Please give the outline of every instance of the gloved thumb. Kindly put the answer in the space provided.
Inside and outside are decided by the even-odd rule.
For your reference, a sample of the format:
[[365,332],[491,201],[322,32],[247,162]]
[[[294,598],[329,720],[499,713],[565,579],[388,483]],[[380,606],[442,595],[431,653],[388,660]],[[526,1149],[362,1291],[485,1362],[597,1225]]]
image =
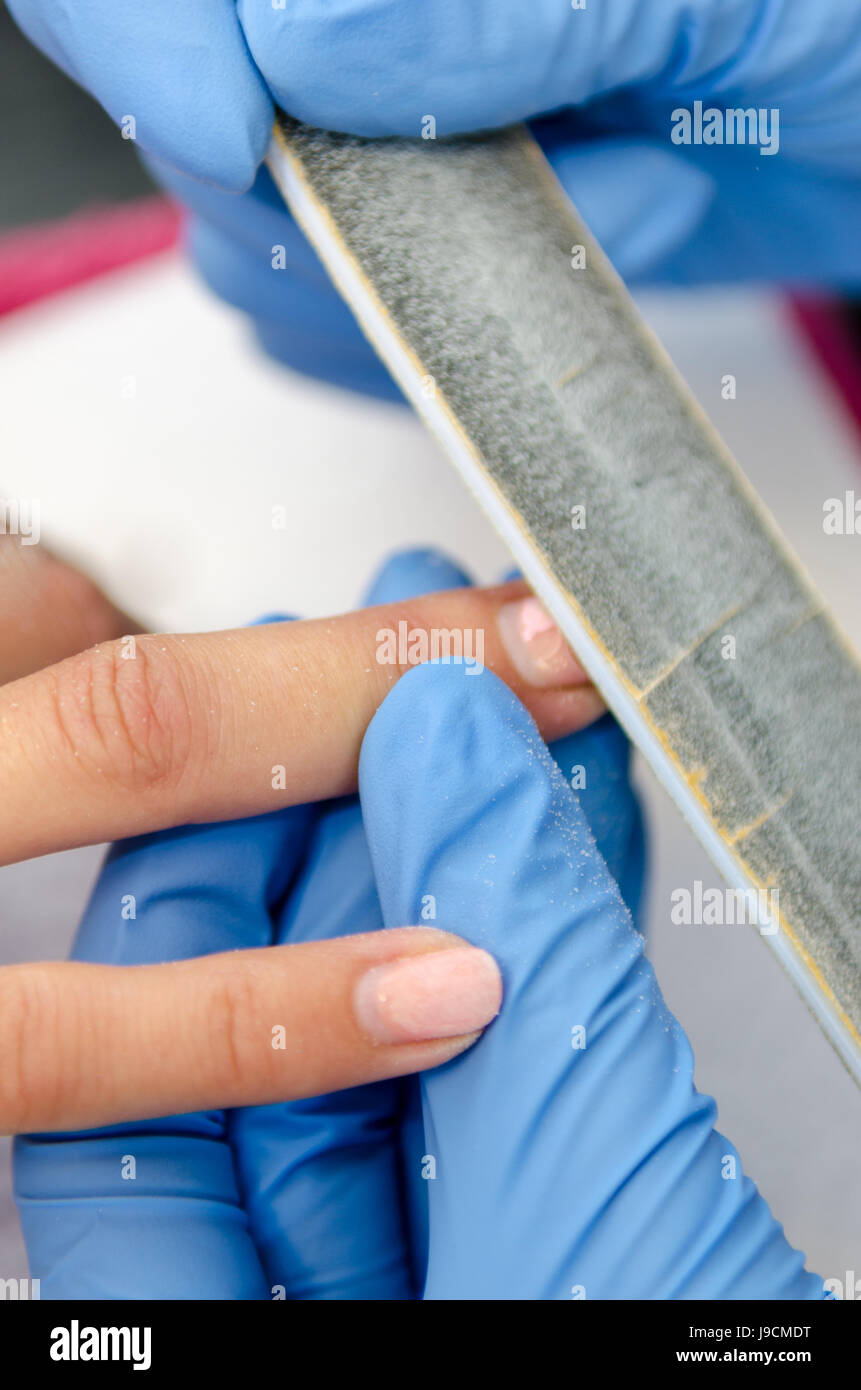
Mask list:
[[433,904],[436,922],[491,952],[503,968],[503,1011],[471,1051],[421,1081],[425,1148],[408,1163],[408,1177],[427,1188],[429,1235],[426,1297],[457,1299],[609,1297],[822,1297],[822,1283],[806,1273],[726,1141],[713,1130],[715,1105],[695,1091],[690,1044],[665,1004],[616,885],[596,848],[581,808],[515,696],[490,672],[471,682],[457,666],[426,666],[411,671],[384,701],[366,733],[360,766],[360,796],[385,921],[414,920],[422,905]]

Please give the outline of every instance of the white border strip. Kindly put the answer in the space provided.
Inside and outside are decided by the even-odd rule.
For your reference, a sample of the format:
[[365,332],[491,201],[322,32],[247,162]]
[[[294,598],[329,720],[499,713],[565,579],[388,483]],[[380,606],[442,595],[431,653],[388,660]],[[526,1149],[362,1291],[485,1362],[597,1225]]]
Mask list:
[[[313,197],[278,138],[274,136],[266,159],[275,182],[380,357],[465,480],[523,572],[563,632],[602,695],[681,812],[717,868],[731,887],[744,890],[761,886],[750,879],[680,775],[622,680],[580,620],[546,564],[517,524],[513,514],[471,450],[454,421],[437,397],[426,398],[416,366],[348,253],[333,232],[331,220]],[[765,938],[856,1082],[861,1086],[861,1053],[853,1033],[837,1012],[833,1000],[806,967],[798,952],[781,929]]]

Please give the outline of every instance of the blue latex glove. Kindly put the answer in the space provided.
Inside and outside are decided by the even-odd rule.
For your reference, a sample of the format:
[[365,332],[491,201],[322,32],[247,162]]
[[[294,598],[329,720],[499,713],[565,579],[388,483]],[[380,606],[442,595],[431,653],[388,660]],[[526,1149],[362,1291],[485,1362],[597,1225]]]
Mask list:
[[[655,282],[761,279],[858,286],[861,258],[856,230],[861,214],[861,14],[853,0],[590,0],[581,11],[560,0],[314,0],[190,0],[117,5],[113,0],[8,0],[20,25],[50,56],[99,98],[116,121],[133,114],[140,148],[156,161],[156,173],[194,211],[190,243],[201,273],[216,291],[251,315],[265,348],[296,369],[385,397],[398,395],[263,171],[254,176],[267,144],[274,98],[286,111],[315,124],[372,135],[420,134],[423,116],[433,114],[439,136],[558,113],[535,128],[561,180],[624,277]],[[779,109],[779,153],[769,157],[750,147],[678,146],[670,142],[670,111],[699,99],[708,104]],[[272,269],[273,247],[285,247],[287,270]]]
[[[421,1079],[382,1083],[312,1100],[121,1126],[95,1134],[22,1138],[16,1150],[16,1189],[33,1272],[45,1297],[257,1298],[267,1296],[395,1299],[425,1296],[566,1298],[581,1285],[589,1296],[820,1297],[822,1282],[806,1274],[748,1180],[720,1178],[732,1147],[713,1132],[714,1106],[693,1091],[691,1050],[662,1003],[611,872],[636,906],[642,881],[643,829],[627,775],[627,742],[609,717],[555,746],[556,768],[519,703],[491,674],[466,682],[459,667],[429,667],[407,674],[384,703],[368,731],[361,761],[362,813],[355,799],[232,824],[174,831],[127,842],[114,850],[88,910],[75,953],[81,959],[133,963],[279,941],[302,941],[373,929],[387,922],[417,921],[427,893],[437,900],[437,922],[491,948],[504,969],[507,996],[500,1016],[469,1055]],[[389,564],[369,597],[378,602],[463,582],[447,563],[420,553]],[[137,895],[137,922],[117,923],[117,902],[128,891]],[[587,783],[578,801],[564,779],[583,766]],[[138,1161],[134,1183],[121,1179],[124,1153]],[[571,1029],[585,1026],[587,1049],[573,1051]]]
[[415,1187],[420,1163],[435,1160],[435,1176],[427,1182],[427,1299],[821,1299],[823,1280],[806,1272],[727,1140],[714,1130],[715,1104],[694,1089],[691,1045],[665,1004],[605,857],[593,839],[585,807],[560,773],[571,759],[586,766],[587,782],[618,756],[612,728],[595,727],[591,749],[576,735],[549,756],[528,714],[507,688],[488,671],[475,692],[459,668],[427,666],[408,672],[376,713],[364,741],[359,769],[362,806],[385,923],[410,920],[430,893],[447,928],[491,952],[502,966],[505,992],[501,1014],[467,1053],[420,1079],[422,1127],[414,1136],[405,1169]]

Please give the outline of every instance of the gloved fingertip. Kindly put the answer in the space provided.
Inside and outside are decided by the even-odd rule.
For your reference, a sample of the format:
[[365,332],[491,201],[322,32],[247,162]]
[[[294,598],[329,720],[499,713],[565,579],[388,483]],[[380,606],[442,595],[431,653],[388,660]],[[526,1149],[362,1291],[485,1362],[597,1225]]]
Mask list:
[[[271,141],[275,115],[274,100],[247,49],[232,8],[220,2],[214,9],[193,5],[179,15],[172,48],[163,46],[157,10],[148,11],[138,55],[125,54],[116,71],[110,67],[102,85],[92,84],[109,113],[121,125],[126,110],[135,113],[134,138],[145,155],[198,182],[228,193],[243,194],[252,188]],[[188,82],[184,82],[183,63],[189,65]]]
[[471,668],[462,665],[430,662],[410,668],[391,690],[369,724],[362,745],[359,768],[360,793],[373,790],[378,775],[395,776],[397,765],[417,758],[425,768],[442,753],[447,764],[455,757],[454,746],[446,740],[451,735],[462,753],[470,751],[469,774],[480,780],[488,756],[498,768],[498,733],[503,733],[507,744],[519,738],[538,755],[548,768],[553,764],[530,715],[506,685],[489,670],[483,668],[477,678],[467,675]]
[[[460,844],[463,867],[481,862],[487,853],[492,864],[530,854],[530,845],[554,839],[564,807],[564,843],[556,846],[566,857],[575,853],[575,841],[592,844],[583,813],[549,753],[532,718],[508,687],[489,670],[470,676],[468,666],[430,663],[411,668],[392,689],[369,724],[360,753],[359,787],[367,836],[386,922],[420,920],[423,864],[436,846]],[[489,872],[487,886],[475,885],[480,897],[493,893],[494,872]],[[445,919],[447,928],[463,932],[465,921]]]
[[296,615],[277,612],[265,614],[252,621],[249,626],[269,625],[287,622],[296,621]]
[[215,112],[198,112],[193,129],[187,122],[184,130],[180,125],[178,140],[174,129],[149,137],[145,127],[139,136],[142,146],[150,156],[163,162],[176,172],[223,192],[238,195],[245,194],[253,187],[269,146],[274,118],[274,104],[268,94],[263,91],[252,95],[251,101],[244,104],[244,108]]
[[431,548],[415,548],[398,552],[385,559],[371,581],[362,600],[364,607],[393,602],[430,593],[470,586],[471,580],[457,564],[442,553]]

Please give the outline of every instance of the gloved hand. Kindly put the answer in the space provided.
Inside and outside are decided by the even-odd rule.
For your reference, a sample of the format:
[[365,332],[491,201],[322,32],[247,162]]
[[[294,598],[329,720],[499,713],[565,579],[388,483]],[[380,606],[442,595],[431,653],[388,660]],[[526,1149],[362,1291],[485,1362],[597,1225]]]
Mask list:
[[[411,917],[431,894],[446,925],[492,953],[503,968],[504,1000],[501,1013],[471,1051],[420,1078],[421,1128],[414,1122],[405,1166],[414,1192],[424,1164],[427,1213],[414,1206],[413,1225],[427,1236],[425,1299],[821,1299],[823,1280],[806,1272],[726,1139],[714,1130],[715,1103],[694,1090],[691,1045],[665,1004],[613,875],[616,846],[599,837],[587,795],[575,796],[565,778],[573,763],[585,769],[587,790],[596,778],[617,776],[625,755],[620,734],[609,720],[555,748],[551,759],[519,702],[493,675],[474,693],[456,668],[415,668],[379,708],[364,739],[359,792],[385,922]],[[603,812],[626,807],[610,793]]]
[[[9,0],[10,9],[26,33],[71,75],[94,92],[116,121],[133,115],[139,145],[155,162],[156,173],[193,211],[190,240],[199,269],[216,291],[251,315],[265,348],[296,369],[384,397],[398,395],[263,171],[254,176],[268,143],[273,98],[288,112],[314,124],[370,135],[420,135],[423,116],[434,115],[438,136],[557,113],[534,128],[564,185],[625,279],[676,283],[754,279],[858,285],[861,261],[855,229],[861,210],[861,13],[852,0],[700,0],[591,0],[580,10],[562,0],[450,0],[286,0],[280,9],[267,0],[160,0],[118,6],[109,0],[78,0],[74,7],[45,0]],[[671,111],[696,101],[779,112],[779,153],[761,156],[758,147],[682,146],[670,142]],[[287,269],[273,270],[273,248],[284,246]]]
[[[395,919],[452,928],[491,950],[503,967],[507,992],[501,1015],[466,1057],[418,1080],[387,1082],[290,1104],[185,1116],[84,1135],[50,1135],[17,1141],[16,1190],[33,1271],[45,1297],[340,1298],[481,1297],[567,1298],[583,1286],[587,1297],[820,1297],[822,1283],[807,1274],[741,1169],[724,1182],[732,1147],[713,1132],[714,1106],[693,1091],[691,1050],[663,1004],[613,876],[636,911],[642,881],[643,829],[627,776],[627,743],[609,716],[555,746],[553,764],[522,706],[490,672],[466,679],[464,668],[429,666],[407,673],[372,721],[361,756],[361,796],[295,816],[287,849],[271,833],[272,817],[145,837],[117,846],[93,897],[76,949],[77,958],[133,963],[224,949],[267,934],[265,891],[275,871],[291,885],[272,928],[277,941],[301,942],[374,929]],[[389,565],[369,597],[376,603],[463,580],[431,557],[415,556]],[[137,921],[118,923],[117,900],[128,891],[137,895]],[[566,783],[576,768],[582,790],[576,798]]]

